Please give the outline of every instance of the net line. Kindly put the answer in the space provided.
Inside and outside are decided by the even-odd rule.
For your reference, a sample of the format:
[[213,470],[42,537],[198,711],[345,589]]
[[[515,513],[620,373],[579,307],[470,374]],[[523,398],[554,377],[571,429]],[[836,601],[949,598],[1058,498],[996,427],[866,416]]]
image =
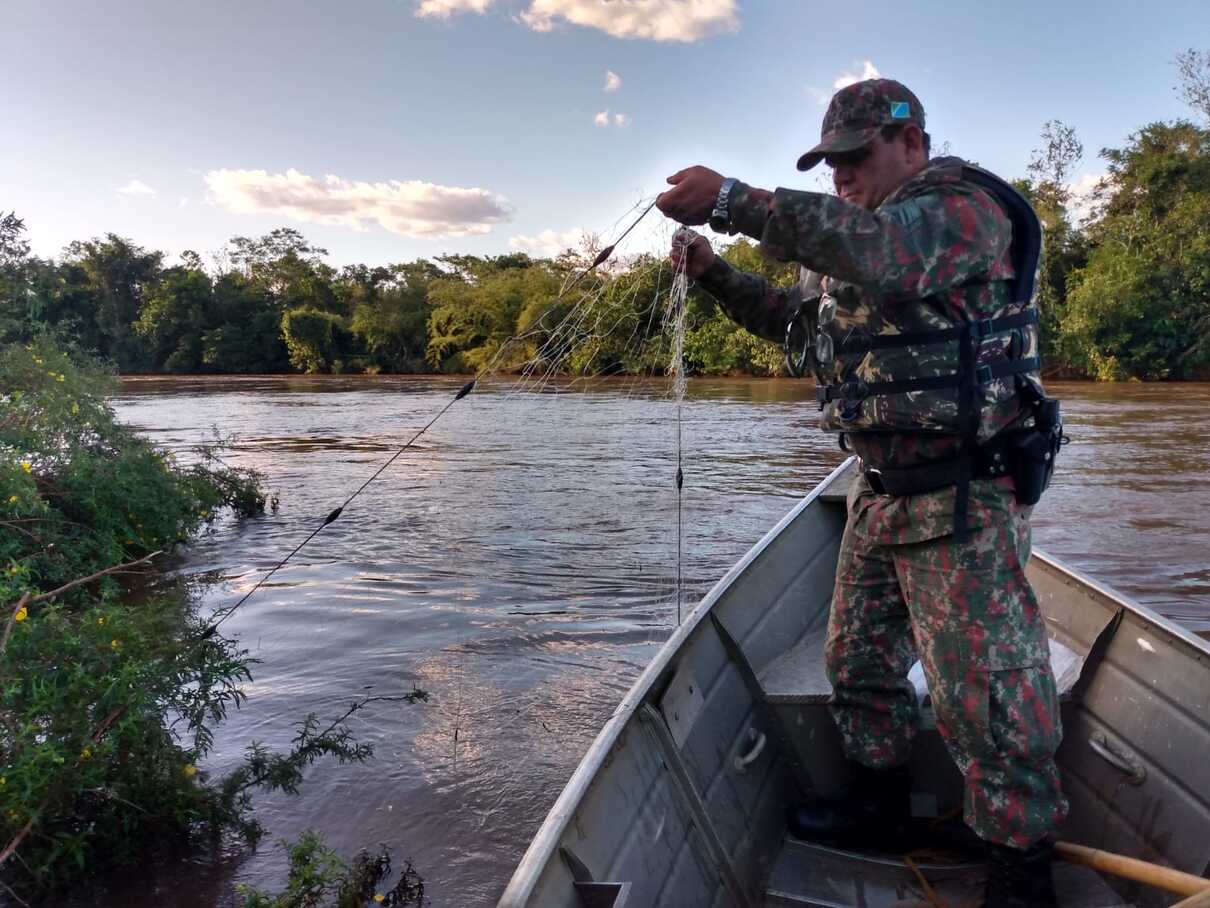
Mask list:
[[[581,286],[565,312],[555,312],[557,303],[538,316],[528,327],[502,344],[476,375],[476,380],[509,400],[544,394],[590,393],[610,374],[615,360],[599,355],[608,348],[647,366],[621,378],[623,399],[629,400],[661,373],[670,380],[664,396],[674,404],[675,448],[675,573],[671,590],[654,593],[657,613],[661,601],[675,607],[677,627],[682,620],[685,591],[683,486],[684,466],[683,406],[687,388],[685,357],[689,285],[683,257],[679,268],[673,270],[665,256],[640,255],[626,259],[619,257],[611,267]],[[464,721],[473,721],[474,712],[464,713],[464,688],[469,650],[461,623],[456,664],[457,689],[453,735],[453,763],[455,770]],[[668,249],[678,228],[665,222],[662,247]],[[598,252],[596,238],[589,238],[581,255],[588,261]],[[499,798],[482,812],[480,826],[503,802]],[[503,791],[512,787],[512,779],[506,779]]]

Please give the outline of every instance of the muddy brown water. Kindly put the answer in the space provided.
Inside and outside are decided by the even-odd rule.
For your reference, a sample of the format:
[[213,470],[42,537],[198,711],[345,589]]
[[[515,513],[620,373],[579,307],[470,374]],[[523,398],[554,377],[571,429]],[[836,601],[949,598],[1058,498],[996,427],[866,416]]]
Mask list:
[[[432,694],[428,704],[376,703],[350,724],[377,752],[365,766],[315,765],[299,797],[260,797],[256,813],[269,831],[259,848],[186,858],[125,876],[91,895],[94,905],[236,905],[235,883],[273,888],[284,880],[286,861],[275,840],[315,828],[343,854],[380,843],[416,863],[435,906],[493,905],[530,839],[605,719],[677,620],[676,412],[664,382],[617,380],[517,394],[505,380],[490,384],[459,403],[225,625],[260,660],[246,705],[221,726],[209,771],[233,767],[250,739],[284,748],[303,714],[338,715],[357,697],[423,688]],[[461,382],[455,379],[255,377],[124,380],[115,402],[118,414],[160,444],[182,453],[217,430],[238,437],[228,462],[260,469],[281,498],[278,513],[253,520],[222,522],[172,563],[182,574],[220,577],[202,599],[206,609],[232,603],[448,401]],[[1035,513],[1035,543],[1053,555],[1195,631],[1210,629],[1210,385],[1101,385],[1051,384],[1063,401],[1070,437],[1056,481]],[[817,431],[811,387],[791,380],[692,380],[682,412],[683,603],[690,606],[786,511],[843,459],[832,438]]]

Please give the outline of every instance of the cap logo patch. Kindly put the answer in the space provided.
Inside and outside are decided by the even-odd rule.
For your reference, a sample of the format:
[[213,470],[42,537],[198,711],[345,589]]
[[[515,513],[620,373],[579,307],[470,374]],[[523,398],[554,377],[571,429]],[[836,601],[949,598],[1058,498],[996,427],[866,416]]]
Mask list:
[[909,103],[904,101],[892,101],[890,104],[890,114],[893,119],[906,119],[910,117],[910,110]]

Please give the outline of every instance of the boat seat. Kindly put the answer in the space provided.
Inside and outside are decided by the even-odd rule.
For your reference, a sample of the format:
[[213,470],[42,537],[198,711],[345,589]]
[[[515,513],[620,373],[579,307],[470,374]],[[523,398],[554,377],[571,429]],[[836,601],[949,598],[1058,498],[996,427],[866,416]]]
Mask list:
[[[758,676],[766,701],[773,704],[827,704],[833,690],[825,674],[824,657],[825,627],[809,633],[796,645],[769,664]],[[1083,657],[1052,637],[1049,641],[1051,663],[1059,688],[1060,700],[1070,700],[1083,663]],[[922,701],[926,702],[927,691],[921,666],[917,661],[908,675]]]

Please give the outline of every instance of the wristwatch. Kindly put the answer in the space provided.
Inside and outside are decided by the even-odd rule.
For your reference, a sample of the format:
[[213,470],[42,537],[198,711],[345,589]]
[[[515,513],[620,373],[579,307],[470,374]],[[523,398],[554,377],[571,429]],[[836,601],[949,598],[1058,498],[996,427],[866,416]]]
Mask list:
[[716,199],[715,206],[708,219],[708,224],[713,231],[720,233],[733,233],[729,208],[729,197],[732,190],[738,181],[736,178],[725,178],[722,183]]

